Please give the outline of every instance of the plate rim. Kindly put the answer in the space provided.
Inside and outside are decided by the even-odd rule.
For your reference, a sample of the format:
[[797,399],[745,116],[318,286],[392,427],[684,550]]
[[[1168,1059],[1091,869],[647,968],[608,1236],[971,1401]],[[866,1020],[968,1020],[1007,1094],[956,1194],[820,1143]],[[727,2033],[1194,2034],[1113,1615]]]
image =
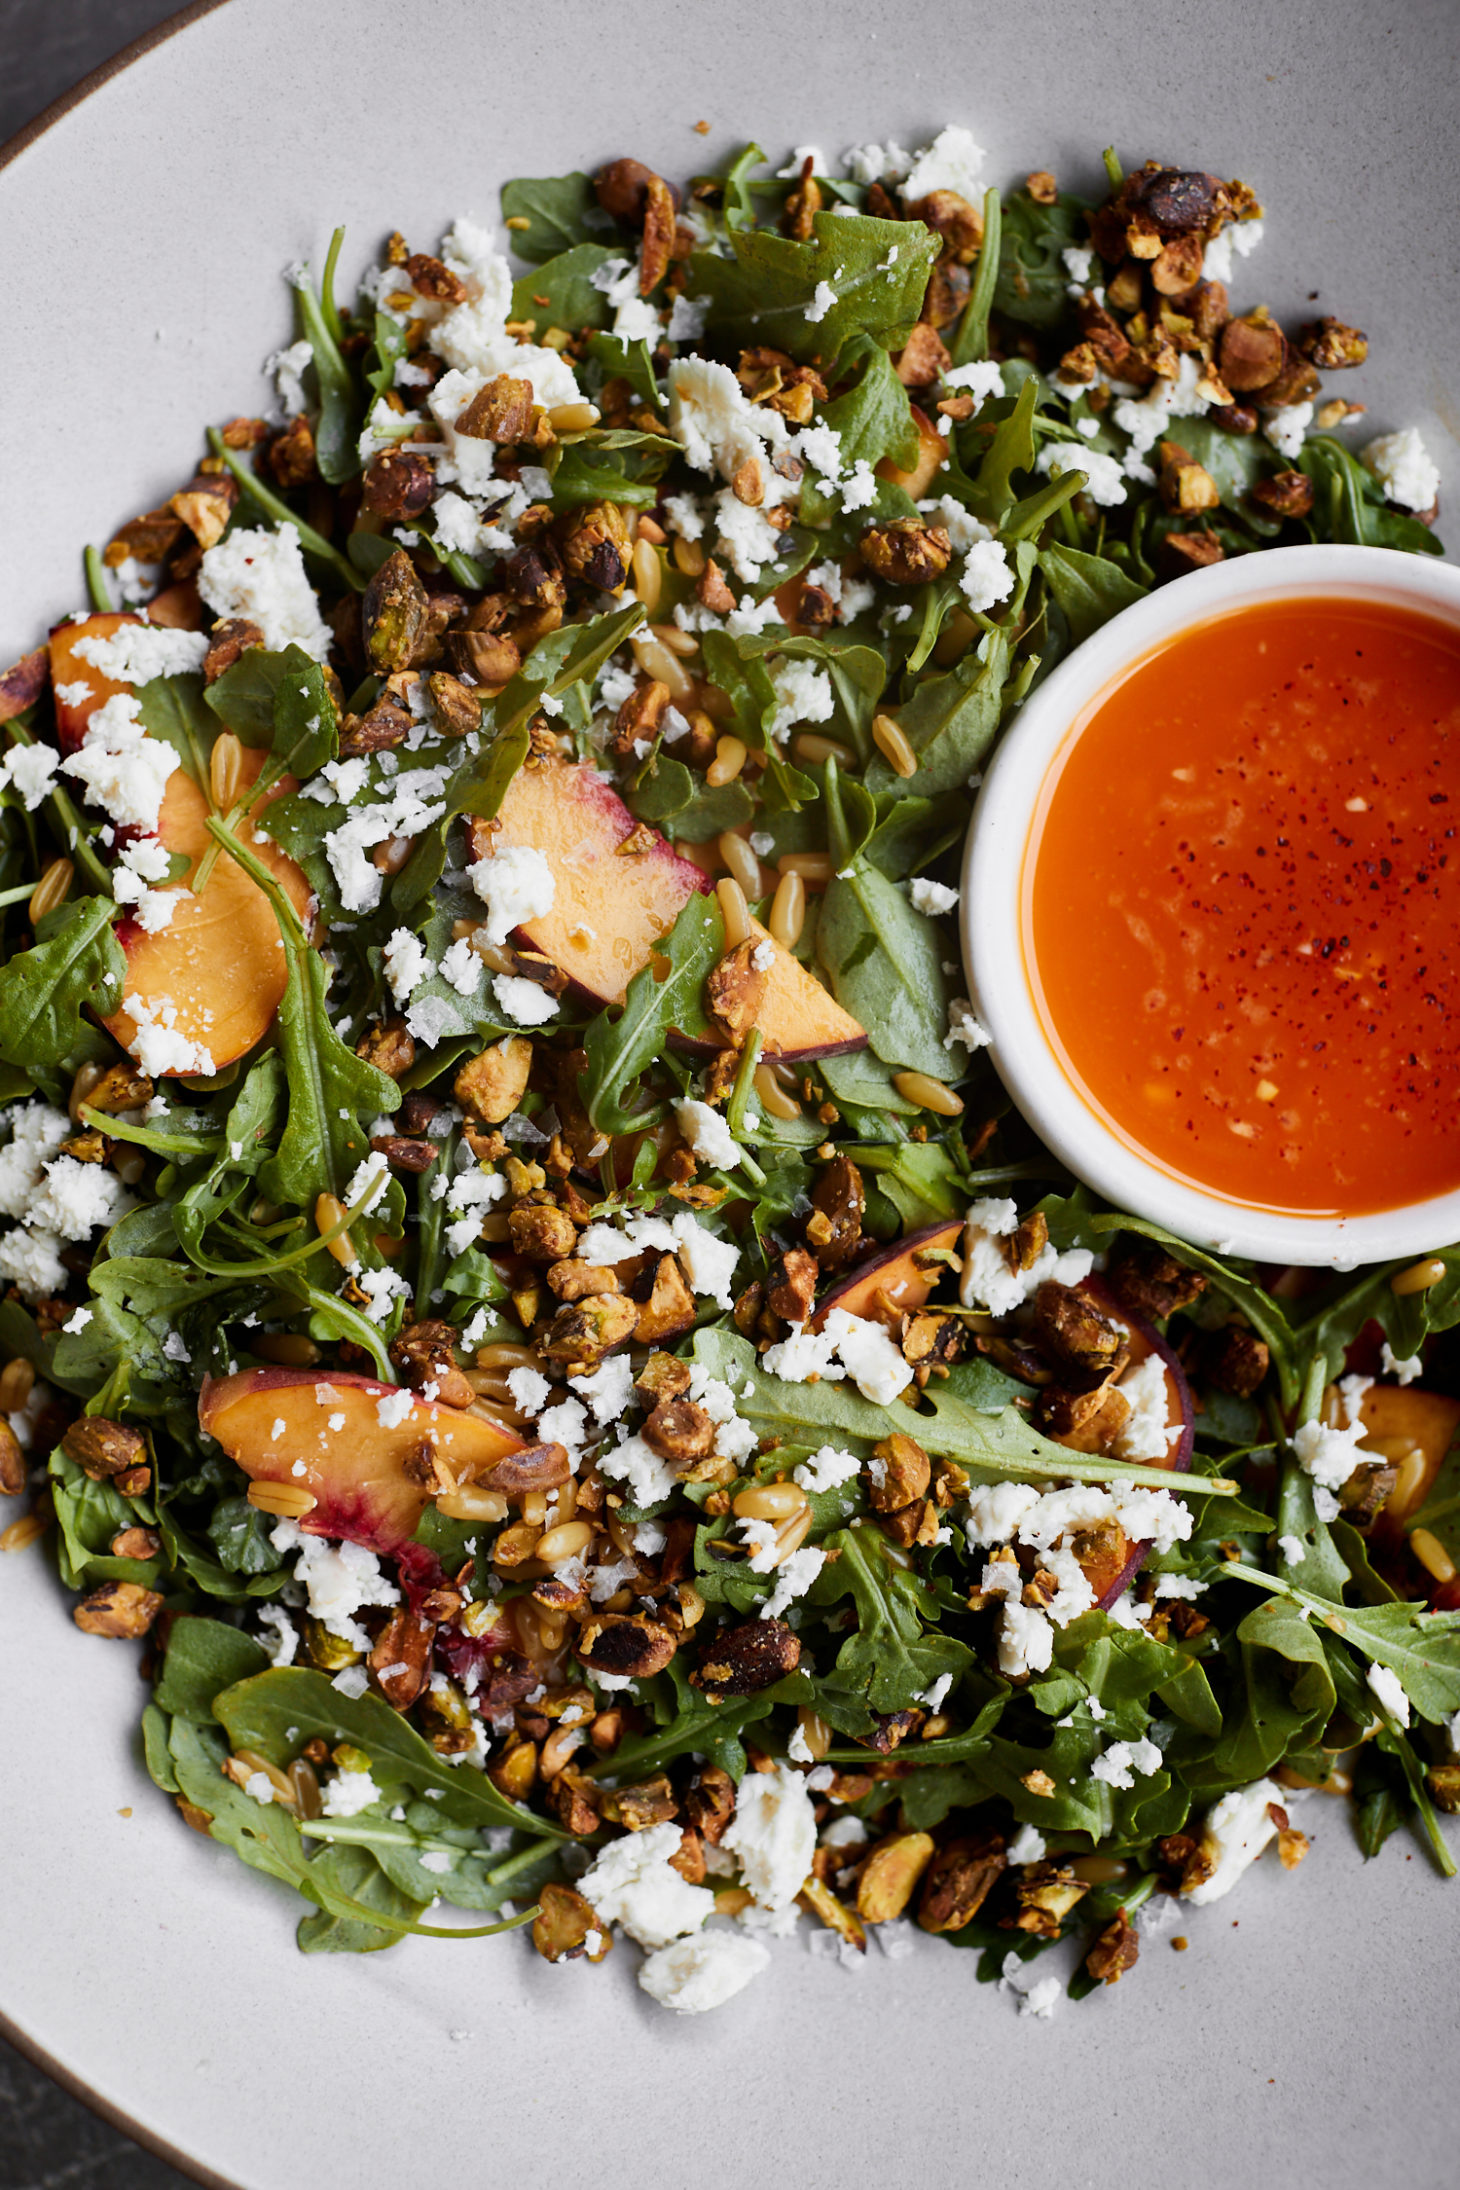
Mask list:
[[0,172],[14,162],[68,113],[139,59],[207,15],[227,4],[227,0],[192,0],[190,4],[133,39],[70,86],[0,146]]

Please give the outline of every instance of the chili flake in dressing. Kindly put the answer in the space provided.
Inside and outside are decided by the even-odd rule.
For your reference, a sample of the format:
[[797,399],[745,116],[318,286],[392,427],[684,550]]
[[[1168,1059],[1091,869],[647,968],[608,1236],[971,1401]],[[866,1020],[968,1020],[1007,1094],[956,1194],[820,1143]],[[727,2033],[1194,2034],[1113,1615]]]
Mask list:
[[1418,613],[1360,598],[1315,597],[1246,608],[1195,627],[1147,657],[1087,709],[1043,790],[1023,868],[1023,943],[1037,1008],[1073,1082],[1114,1131],[1176,1177],[1251,1208],[1357,1216],[1460,1188],[1460,630]]

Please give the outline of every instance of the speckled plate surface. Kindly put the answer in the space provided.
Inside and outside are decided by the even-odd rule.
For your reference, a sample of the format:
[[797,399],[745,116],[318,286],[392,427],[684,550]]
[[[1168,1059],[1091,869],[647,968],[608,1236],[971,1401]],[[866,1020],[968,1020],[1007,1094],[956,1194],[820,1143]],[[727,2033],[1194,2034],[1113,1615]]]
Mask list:
[[[1184,1918],[1190,1951],[1157,1941],[1118,1990],[1036,2024],[936,1941],[853,1975],[784,1941],[767,1976],[716,2016],[678,2022],[643,1999],[627,1945],[601,1970],[548,1968],[518,1939],[451,1945],[419,1940],[367,1959],[298,1956],[292,1897],[185,1829],[143,1775],[134,1732],[142,1695],[132,1650],[83,1637],[34,1551],[0,1568],[4,1765],[0,1773],[0,2020],[10,2035],[140,2136],[208,2180],[263,2190],[383,2190],[385,2185],[780,2183],[829,2190],[911,2178],[928,2186],[1041,2181],[1077,2190],[1155,2183],[1243,2190],[1265,2170],[1331,2190],[1382,2182],[1433,2190],[1455,2182],[1454,1989],[1460,1902],[1404,1833],[1366,1870],[1338,1806],[1307,1801],[1313,1856],[1291,1877],[1264,1861],[1233,1898]],[[1000,182],[1040,165],[1092,186],[1102,145],[1196,161],[1254,184],[1271,216],[1240,296],[1290,313],[1309,298],[1370,330],[1376,363],[1344,384],[1382,427],[1419,423],[1448,479],[1460,481],[1453,317],[1460,199],[1450,103],[1460,57],[1454,0],[1166,0],[1042,0],[705,6],[649,13],[565,0],[512,8],[476,0],[227,0],[104,81],[0,167],[8,399],[0,413],[0,659],[11,659],[81,598],[79,548],[173,487],[196,455],[200,425],[263,401],[256,363],[289,328],[281,268],[347,222],[352,272],[391,226],[429,242],[460,209],[494,217],[499,181],[633,152],[680,176],[754,135],[769,149],[925,137],[954,118],[973,127]]]

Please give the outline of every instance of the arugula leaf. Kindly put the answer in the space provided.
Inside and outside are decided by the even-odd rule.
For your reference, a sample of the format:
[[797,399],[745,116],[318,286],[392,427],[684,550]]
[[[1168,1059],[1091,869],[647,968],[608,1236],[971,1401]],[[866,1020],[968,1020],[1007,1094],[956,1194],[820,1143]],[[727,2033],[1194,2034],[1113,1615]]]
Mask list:
[[627,803],[637,818],[658,827],[671,841],[704,843],[750,820],[756,809],[749,791],[738,779],[714,789],[706,785],[702,777],[662,750],[649,764]]
[[1077,645],[1126,607],[1145,596],[1147,589],[1130,578],[1106,556],[1094,555],[1054,541],[1039,551],[1038,562],[1052,595],[1064,615],[1073,642]]
[[534,321],[539,334],[552,325],[574,332],[584,328],[606,329],[614,316],[605,291],[594,286],[592,278],[612,258],[628,254],[614,251],[600,243],[578,243],[547,260],[519,278],[513,287],[512,318],[521,321]]
[[260,1672],[234,1684],[214,1698],[214,1711],[236,1748],[251,1747],[281,1766],[292,1759],[308,1735],[319,1734],[333,1743],[348,1742],[369,1756],[371,1774],[383,1788],[439,1789],[441,1815],[461,1825],[522,1827],[547,1839],[568,1837],[546,1820],[525,1812],[508,1800],[481,1773],[456,1771],[382,1698],[368,1693],[357,1698],[342,1695],[322,1672],[291,1667]]
[[1225,1578],[1245,1581],[1310,1610],[1327,1628],[1364,1657],[1396,1672],[1414,1709],[1424,1719],[1438,1724],[1460,1708],[1460,1611],[1430,1612],[1422,1602],[1397,1601],[1361,1606],[1343,1606],[1302,1587],[1235,1562],[1225,1568]]
[[[589,1120],[598,1133],[609,1135],[638,1130],[659,1120],[665,1106],[625,1107],[624,1094],[663,1052],[671,1030],[695,1034],[704,1024],[700,999],[704,981],[724,949],[724,926],[715,897],[697,892],[685,903],[671,928],[656,947],[655,957],[630,980],[622,1007],[604,1009],[584,1030],[583,1045],[588,1059],[581,1089]],[[655,959],[668,961],[669,971],[662,980],[655,979]]]
[[249,747],[270,747],[276,775],[287,771],[301,778],[315,773],[337,750],[338,716],[319,663],[293,643],[280,653],[251,647],[202,693],[207,706]]
[[125,986],[126,960],[112,930],[118,907],[108,898],[82,897],[56,907],[36,924],[36,946],[13,957],[0,971],[0,1059],[31,1071],[39,1067],[64,1068],[81,1058],[100,1040],[82,1010],[104,1016],[118,1010]]
[[1067,313],[1069,276],[1062,255],[1066,248],[1089,242],[1083,217],[1088,209],[1081,200],[1062,192],[1051,205],[1038,201],[1022,188],[1003,198],[997,282],[993,299],[994,309],[1006,320],[1045,331],[1058,325]]
[[957,1675],[972,1661],[971,1650],[953,1637],[928,1632],[925,1622],[937,1616],[928,1592],[915,1574],[892,1563],[886,1539],[877,1528],[853,1526],[828,1537],[826,1548],[840,1555],[824,1567],[809,1593],[812,1603],[825,1604],[850,1593],[857,1609],[857,1630],[841,1647],[836,1660],[837,1683],[877,1714],[908,1708],[943,1673]]
[[213,1700],[234,1684],[262,1672],[268,1665],[267,1653],[254,1638],[218,1620],[183,1614],[171,1624],[161,1678],[156,1689],[156,1706],[168,1715],[201,1724],[214,1724]]
[[598,203],[591,177],[577,170],[559,177],[517,178],[505,183],[500,194],[503,219],[509,226],[509,247],[518,257],[534,264],[549,260],[581,244],[613,234],[612,219]]
[[1409,552],[1443,554],[1442,543],[1417,517],[1389,508],[1378,480],[1355,454],[1331,436],[1319,434],[1306,439],[1296,465],[1314,483],[1315,501],[1310,523],[1316,538],[1344,543],[1385,546]]
[[1012,652],[1008,631],[1000,624],[986,635],[985,643],[946,673],[920,679],[896,716],[918,759],[917,773],[910,779],[899,779],[879,753],[865,772],[867,787],[877,797],[909,794],[925,799],[968,788],[969,775],[981,766],[999,733]]
[[[782,349],[799,361],[835,363],[854,336],[866,336],[890,351],[901,347],[918,317],[929,275],[941,245],[937,236],[921,224],[819,213],[813,216],[813,240],[800,244],[769,231],[732,228],[730,258],[698,250],[690,258],[686,294],[709,305],[706,326],[714,329],[753,324],[760,342]],[[821,318],[807,318],[823,283],[835,293]]]
[[850,853],[834,763],[826,767],[826,790],[837,869],[826,889],[816,930],[816,950],[838,1002],[867,1030],[870,1046],[886,1064],[941,1076],[949,1066],[943,1045],[951,993],[943,967],[945,944],[932,918],[915,910],[905,893],[859,853]]
[[356,377],[340,346],[340,323],[333,296],[333,279],[345,232],[341,226],[332,235],[317,297],[303,267],[291,274],[301,331],[311,346],[320,407],[314,427],[316,461],[322,479],[336,486],[360,471],[359,442],[361,399]]
[[[847,475],[859,460],[873,467],[886,458],[905,470],[916,461],[919,443],[909,393],[895,371],[887,350],[868,335],[858,335],[848,342],[838,365],[842,374],[860,369],[858,381],[823,407],[817,421],[841,435],[841,470]],[[809,470],[801,496],[802,521],[815,524],[840,509],[840,497]]]

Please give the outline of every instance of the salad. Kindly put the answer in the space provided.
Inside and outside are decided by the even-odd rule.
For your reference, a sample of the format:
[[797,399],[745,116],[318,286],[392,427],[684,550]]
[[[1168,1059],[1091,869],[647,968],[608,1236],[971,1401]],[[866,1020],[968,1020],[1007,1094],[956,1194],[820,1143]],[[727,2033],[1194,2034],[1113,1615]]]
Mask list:
[[1322,1794],[1345,1795],[1367,1854],[1406,1824],[1453,1876],[1439,1813],[1460,1808],[1459,1252],[1349,1273],[1255,1268],[1095,1202],[1010,1108],[962,983],[956,874],[981,770],[1024,696],[1103,621],[1194,567],[1312,538],[1435,553],[1436,471],[1414,431],[1353,438],[1363,406],[1329,390],[1366,338],[1330,316],[1291,329],[1237,300],[1264,216],[1245,184],[1111,153],[1090,198],[1040,172],[1001,195],[963,127],[923,147],[743,154],[680,189],[635,160],[503,188],[504,240],[466,218],[430,253],[393,234],[347,310],[336,234],[319,278],[292,267],[299,338],[272,359],[280,411],[211,428],[195,475],[86,558],[90,601],[0,679],[0,906],[9,925],[0,988],[0,1471],[10,1552],[46,1546],[88,1635],[145,1639],[147,1768],[187,1822],[303,1896],[305,1951],[362,1951],[525,1926],[546,1959],[600,1961],[626,1937],[655,2000],[694,2013],[738,1993],[787,1933],[848,1962],[936,1934],[1046,2015],[1065,1987],[1032,1963],[1065,1940],[1074,1996],[1118,1982],[1154,1929],[1224,1894],[1267,1847],[1291,1870]]

